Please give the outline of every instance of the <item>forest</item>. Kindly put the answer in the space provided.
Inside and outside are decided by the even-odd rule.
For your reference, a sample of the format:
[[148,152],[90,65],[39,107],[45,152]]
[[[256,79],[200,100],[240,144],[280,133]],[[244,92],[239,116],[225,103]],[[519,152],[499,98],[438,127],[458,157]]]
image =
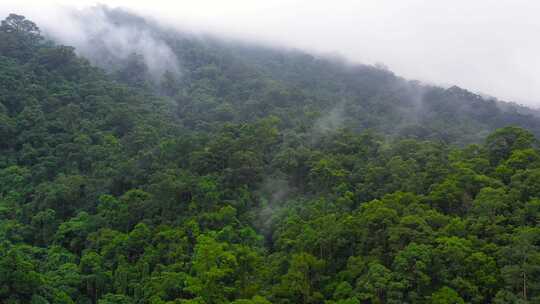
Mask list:
[[[456,86],[447,89],[401,78],[382,66],[351,65],[338,59],[175,32],[121,11],[106,11],[116,23],[137,24],[165,42],[178,60],[180,72],[166,71],[158,79],[138,53],[112,65],[79,56],[74,47],[60,44],[42,34],[38,25],[20,15],[10,14],[0,24],[0,303],[165,304],[276,304],[489,303],[540,303],[540,118],[535,110],[478,95]],[[103,49],[102,60],[113,56]]]

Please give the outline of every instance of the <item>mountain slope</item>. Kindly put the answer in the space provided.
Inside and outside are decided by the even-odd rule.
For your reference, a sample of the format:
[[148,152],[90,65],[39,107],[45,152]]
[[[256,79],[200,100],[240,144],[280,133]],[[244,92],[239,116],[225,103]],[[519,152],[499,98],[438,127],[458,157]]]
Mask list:
[[[366,66],[352,66],[299,53],[254,47],[169,32],[121,11],[110,13],[116,24],[136,24],[148,32],[142,35],[174,53],[179,68],[157,75],[146,54],[111,55],[106,43],[97,43],[102,57],[115,62],[103,71],[76,54],[73,48],[46,41],[33,22],[12,14],[0,25],[0,303],[238,303],[537,303],[540,298],[540,153],[535,135],[538,119],[506,104],[507,108],[458,88],[442,89],[404,80],[383,69]],[[512,126],[508,123],[529,127],[531,131]],[[486,131],[505,125],[485,137]],[[472,140],[479,143],[459,147]]]
[[[179,105],[178,113],[188,126],[207,127],[217,121],[246,122],[272,114],[291,126],[315,129],[320,121],[331,122],[333,128],[345,127],[355,131],[370,129],[389,135],[400,137],[437,140],[462,145],[483,140],[490,131],[509,125],[524,127],[539,135],[540,124],[534,111],[492,98],[485,98],[456,87],[447,89],[406,80],[381,67],[346,63],[342,60],[309,55],[303,52],[258,46],[243,42],[227,41],[215,37],[191,34],[161,27],[156,23],[118,9],[112,10],[105,7],[97,7],[76,18],[82,19],[79,35],[89,38],[79,45],[79,52],[89,57],[92,62],[107,69],[121,81],[131,85],[153,87],[162,94],[172,97]],[[92,22],[92,18],[100,20]]]

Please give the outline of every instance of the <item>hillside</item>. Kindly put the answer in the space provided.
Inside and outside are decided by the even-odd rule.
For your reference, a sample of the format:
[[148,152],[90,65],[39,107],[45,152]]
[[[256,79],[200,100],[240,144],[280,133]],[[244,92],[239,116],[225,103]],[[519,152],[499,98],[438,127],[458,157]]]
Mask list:
[[532,110],[473,94],[457,87],[446,89],[405,80],[380,67],[353,65],[296,51],[274,49],[172,31],[122,11],[104,11],[115,27],[143,28],[146,38],[160,45],[176,63],[156,64],[145,53],[117,56],[100,34],[92,37],[93,49],[79,50],[89,58],[78,56],[73,47],[60,45],[44,37],[34,23],[18,15],[9,15],[0,26],[0,303],[208,303],[540,303],[540,153],[536,136],[540,135],[540,121]]
[[[486,98],[455,86],[447,89],[401,78],[382,67],[348,63],[341,59],[316,56],[299,51],[258,46],[243,42],[224,40],[216,36],[187,33],[161,27],[154,22],[117,9],[111,10],[104,7],[97,7],[86,15],[77,17],[85,20],[79,34],[88,37],[87,42],[80,45],[80,52],[88,56],[93,63],[108,70],[120,81],[133,86],[153,87],[162,95],[168,95],[178,103],[178,114],[186,126],[199,128],[226,121],[247,122],[273,115],[278,116],[290,128],[318,128],[323,121],[323,129],[347,128],[358,133],[370,129],[393,137],[439,140],[452,144],[461,145],[480,142],[495,129],[510,125],[521,126],[540,136],[539,112],[492,98]],[[95,29],[94,23],[101,25],[102,29]],[[100,22],[85,21],[95,18]]]

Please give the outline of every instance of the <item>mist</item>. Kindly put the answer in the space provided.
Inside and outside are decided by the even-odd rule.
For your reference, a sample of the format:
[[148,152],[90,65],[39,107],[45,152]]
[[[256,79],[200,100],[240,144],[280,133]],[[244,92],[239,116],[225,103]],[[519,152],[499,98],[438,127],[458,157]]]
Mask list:
[[62,23],[52,23],[45,22],[42,27],[45,35],[60,43],[74,46],[77,52],[95,64],[103,68],[114,71],[116,63],[129,61],[133,55],[140,57],[148,69],[149,76],[158,84],[166,71],[180,77],[180,69],[178,60],[166,42],[155,34],[147,27],[135,22],[115,23],[114,18],[122,18],[123,11],[111,10],[104,6],[99,5],[77,9],[66,7],[58,8],[56,13]]
[[[327,2],[323,1],[258,1],[236,0],[223,2],[206,0],[194,2],[146,1],[106,1],[109,7],[120,7],[150,18],[163,25],[185,31],[216,34],[220,36],[279,46],[297,48],[318,54],[339,54],[352,62],[371,64],[382,62],[398,75],[447,87],[457,85],[477,93],[536,107],[540,106],[540,65],[540,40],[536,38],[540,25],[537,13],[540,9],[540,2],[532,0],[485,0],[471,1],[459,0],[450,2],[411,0],[397,1],[381,0]],[[99,18],[91,20],[83,18],[88,7],[97,5],[96,1],[43,1],[17,1],[17,3],[0,3],[0,13],[6,16],[11,12],[22,14],[34,21],[45,31],[63,43],[76,46],[81,54],[92,58],[92,37],[103,36],[104,44],[122,58],[133,52],[142,54],[152,74],[158,75],[166,68],[178,72],[180,68],[165,44],[147,32],[124,28],[105,23]]]

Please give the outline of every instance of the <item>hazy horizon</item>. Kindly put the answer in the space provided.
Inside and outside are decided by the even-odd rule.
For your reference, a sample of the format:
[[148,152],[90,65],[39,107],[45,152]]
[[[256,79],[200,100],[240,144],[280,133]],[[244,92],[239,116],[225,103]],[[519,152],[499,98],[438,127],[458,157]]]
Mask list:
[[[540,19],[534,17],[540,8],[540,2],[519,0],[515,1],[493,1],[483,0],[472,2],[457,0],[446,6],[439,1],[406,0],[402,1],[344,1],[332,4],[322,1],[256,1],[236,0],[224,2],[206,0],[194,2],[182,1],[172,4],[160,0],[151,2],[119,0],[106,2],[106,6],[113,8],[120,7],[180,30],[214,34],[220,36],[297,49],[318,54],[337,54],[352,62],[371,64],[382,63],[399,76],[444,86],[458,85],[471,91],[534,107],[540,107],[540,78],[535,76],[540,73],[540,41],[533,38],[540,28]],[[16,4],[0,3],[0,12],[4,17],[11,12],[27,16],[45,30],[62,32],[64,43],[69,43],[69,39],[78,39],[65,13],[74,8],[80,9],[102,3],[98,1],[78,1],[75,6],[68,1],[22,1]]]

